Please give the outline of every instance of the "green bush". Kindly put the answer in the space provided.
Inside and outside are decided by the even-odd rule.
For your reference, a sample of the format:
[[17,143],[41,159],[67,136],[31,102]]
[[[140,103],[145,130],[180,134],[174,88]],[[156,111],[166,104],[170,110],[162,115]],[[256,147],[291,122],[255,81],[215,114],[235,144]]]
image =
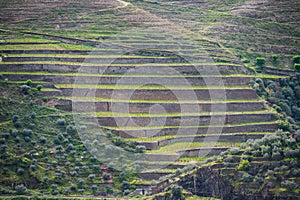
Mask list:
[[27,189],[22,183],[21,185],[17,185],[15,188],[15,189],[17,193],[17,194],[21,195],[19,194],[26,194],[27,190]]
[[66,123],[65,119],[61,118],[57,120],[57,124],[61,126],[65,126],[66,124]]
[[111,178],[111,174],[109,173],[104,173],[103,178],[103,179],[107,181],[108,180]]
[[279,129],[283,130],[284,131],[288,131],[290,126],[290,124],[286,121],[281,121],[279,124]]
[[25,171],[23,168],[18,168],[17,171],[18,176],[19,175],[23,175]]
[[76,129],[75,126],[71,125],[69,125],[66,127],[66,131],[69,135],[70,134],[76,133]]
[[293,63],[298,64],[300,64],[300,55],[297,55],[293,57]]
[[251,166],[249,161],[247,160],[241,160],[237,168],[237,170],[242,171],[248,170],[250,167]]
[[24,129],[22,133],[24,137],[25,136],[31,136],[33,132],[32,131],[31,129]]
[[282,187],[287,188],[288,191],[291,191],[297,189],[295,188],[299,188],[299,186],[295,183],[291,181],[287,180],[286,180],[282,182],[281,185]]
[[22,85],[21,88],[22,93],[26,95],[28,95],[30,93],[31,87],[27,85]]
[[31,81],[33,80],[28,79],[30,80],[25,81],[25,85],[30,86],[31,86],[33,82]]
[[256,65],[260,67],[264,67],[266,63],[266,62],[265,58],[259,57],[257,57],[256,60],[255,66]]
[[294,66],[295,70],[298,72],[300,72],[300,64],[299,63],[295,63]]
[[41,85],[37,85],[36,88],[38,91],[42,91],[40,90],[44,87]]

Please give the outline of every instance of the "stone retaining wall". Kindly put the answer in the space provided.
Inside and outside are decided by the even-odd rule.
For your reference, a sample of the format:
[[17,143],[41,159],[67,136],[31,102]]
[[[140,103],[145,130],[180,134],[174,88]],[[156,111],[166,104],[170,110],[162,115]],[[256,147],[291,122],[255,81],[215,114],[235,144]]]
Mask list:
[[193,157],[214,155],[218,155],[222,152],[226,151],[226,150],[230,148],[226,147],[208,147],[206,148],[200,148],[190,149],[179,151],[178,152],[181,156],[188,157]]
[[160,147],[168,145],[179,142],[245,142],[249,139],[257,139],[261,138],[265,135],[263,134],[239,134],[225,135],[219,134],[221,135],[211,136],[204,136],[184,137],[179,137],[167,139],[163,139],[159,141],[147,142],[138,142],[139,145],[142,145],[146,147],[146,149],[150,150],[154,150],[159,148]]
[[140,126],[144,127],[150,124],[160,124],[166,126],[180,126],[184,125],[187,126],[191,126],[199,124],[223,124],[221,123],[228,124],[235,124],[240,123],[255,122],[268,121],[275,120],[275,117],[271,114],[236,114],[234,115],[229,115],[225,116],[221,115],[207,116],[198,116],[176,117],[150,117],[152,118],[146,117],[98,117],[98,123],[102,126]]
[[[78,72],[79,70],[83,73],[103,74],[104,72],[110,74],[121,74],[128,73],[129,71],[133,72],[136,67],[135,65],[129,66],[109,66],[109,64],[102,66],[89,66],[61,64],[4,64],[2,63],[0,67],[2,70],[13,71],[25,71],[29,72],[36,71],[61,72],[61,73],[72,72]],[[147,66],[147,68],[151,68],[152,72],[156,72],[158,71],[163,74],[174,74],[174,70],[180,74],[200,74],[198,73],[205,74],[221,74],[236,73],[234,72],[240,73],[242,66],[233,66],[227,65],[211,66],[207,65],[201,66],[197,66],[197,70],[193,65],[187,66],[172,66],[166,67],[162,65],[156,65],[154,66]]]
[[[73,111],[94,111],[101,112],[112,111],[113,107],[115,109],[128,108],[130,113],[141,113],[139,112],[148,113],[150,108],[156,105],[161,105],[163,108],[155,113],[163,113],[165,112],[170,113],[191,112],[199,111],[202,112],[207,112],[223,110],[230,111],[255,111],[264,109],[264,102],[238,102],[232,103],[234,102],[222,103],[201,103],[189,104],[183,103],[179,104],[173,103],[126,103],[117,102],[113,103],[109,102],[77,102],[73,101]],[[70,108],[69,106],[65,108]]]
[[[149,99],[170,100],[174,100],[181,99],[191,100],[191,93],[194,97],[195,95],[195,99],[202,100],[220,100],[233,99],[237,100],[242,99],[257,99],[257,95],[255,91],[251,89],[217,89],[185,90],[174,90],[176,89],[168,90],[140,90],[136,89],[136,90],[100,89],[76,88],[76,96],[82,96],[108,98],[112,97],[116,99]],[[73,96],[73,88],[61,88],[64,95],[69,96]]]
[[278,124],[272,123],[270,124],[251,124],[247,125],[231,126],[222,126],[201,127],[189,128],[184,127],[178,128],[166,128],[162,129],[140,130],[135,130],[117,131],[113,131],[117,134],[123,137],[150,137],[154,135],[175,135],[173,134],[187,135],[192,133],[199,134],[216,134],[221,132],[222,133],[232,133],[253,132],[273,132],[278,129]]
[[[72,62],[78,62],[93,63],[97,64],[97,63],[101,64],[102,63],[124,63],[122,64],[129,63],[174,63],[183,62],[185,61],[181,58],[118,58],[117,55],[115,59],[111,58],[88,58],[64,57],[56,57],[58,56],[52,57],[44,57],[40,56],[36,57],[16,57],[10,56],[12,57],[3,57],[3,62],[18,62],[39,61],[51,61]],[[103,55],[105,56],[104,52]]]
[[179,77],[126,77],[121,75],[118,77],[99,77],[84,75],[86,76],[76,76],[76,74],[68,76],[59,76],[48,74],[41,75],[37,74],[4,74],[4,76],[10,80],[29,80],[27,79],[35,80],[51,82],[56,83],[67,83],[72,84],[76,82],[78,84],[109,84],[129,84],[129,85],[133,84],[154,83],[159,83],[167,85],[173,84],[177,85],[184,80],[189,82],[182,84],[189,86],[188,84],[195,85],[217,85],[221,86],[230,85],[244,85],[248,83],[251,79],[250,77],[224,77],[220,78],[212,77],[183,77],[185,76]]

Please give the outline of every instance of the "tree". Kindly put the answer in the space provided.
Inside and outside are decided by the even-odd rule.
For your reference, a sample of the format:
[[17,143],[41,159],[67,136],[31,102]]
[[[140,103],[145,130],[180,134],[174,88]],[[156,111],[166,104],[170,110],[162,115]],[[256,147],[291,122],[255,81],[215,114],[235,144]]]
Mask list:
[[241,160],[237,168],[239,171],[244,171],[249,169],[250,167],[251,166],[249,161],[247,160]]
[[27,189],[22,183],[21,185],[17,185],[15,188],[15,189],[18,195],[19,194],[26,194],[27,190]]
[[265,58],[259,57],[257,57],[256,60],[256,65],[260,67],[264,67],[266,63],[266,62]]
[[104,173],[103,178],[105,181],[109,180],[111,176],[111,174],[109,173]]
[[172,199],[176,200],[174,199],[182,199],[182,192],[183,188],[182,187],[177,185],[174,185],[171,187]]
[[18,168],[17,171],[18,176],[19,175],[23,175],[25,171],[23,168]]

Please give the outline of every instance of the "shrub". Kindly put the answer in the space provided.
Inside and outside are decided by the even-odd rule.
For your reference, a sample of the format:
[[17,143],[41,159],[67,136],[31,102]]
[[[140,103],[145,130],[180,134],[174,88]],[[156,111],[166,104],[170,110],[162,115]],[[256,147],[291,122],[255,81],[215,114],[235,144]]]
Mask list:
[[57,150],[57,151],[62,152],[63,149],[62,145],[59,145],[54,148]]
[[46,139],[43,135],[41,138],[40,136],[40,142],[42,145],[46,143],[47,139],[47,137]]
[[123,195],[129,195],[131,191],[127,189],[125,191],[124,189]]
[[14,115],[12,119],[13,122],[17,122],[19,119],[19,115]]
[[88,178],[91,180],[95,179],[96,175],[94,174],[89,174]]
[[5,138],[1,138],[0,140],[0,144],[5,144],[5,140],[6,142]]
[[30,164],[30,170],[35,171],[36,170],[36,166],[32,164],[31,166]]
[[30,80],[25,81],[25,85],[30,86],[31,86],[33,82],[31,81],[33,80],[28,79]]
[[17,171],[18,176],[19,175],[23,175],[25,171],[23,168],[18,168]]
[[32,112],[30,116],[32,118],[30,119],[35,119],[36,117],[36,113],[34,112]]
[[52,195],[58,195],[59,193],[59,191],[58,190],[54,190],[52,193]]
[[293,57],[293,63],[298,64],[300,63],[300,55],[297,55]]
[[248,170],[250,167],[251,166],[249,161],[247,160],[241,160],[237,168],[237,170],[242,171]]
[[28,95],[30,93],[31,87],[27,85],[22,85],[21,88],[22,93],[26,95]]
[[109,173],[104,173],[103,178],[103,179],[107,181],[108,180],[111,178],[111,174]]
[[282,182],[281,185],[282,187],[287,188],[288,192],[289,191],[295,190],[298,186],[299,187],[297,184],[291,181],[287,180],[286,180]]
[[265,66],[266,62],[265,58],[259,57],[257,57],[256,60],[256,65],[260,67],[261,67]]
[[136,146],[137,152],[138,153],[143,153],[146,149],[146,147],[142,145],[138,145]]
[[15,137],[18,135],[18,130],[14,129],[12,131],[11,129],[11,134],[14,138]]
[[60,132],[57,136],[57,139],[61,141],[65,138],[64,137]]
[[27,189],[22,183],[21,185],[17,185],[15,188],[15,189],[17,193],[17,194],[21,195],[19,194],[26,194],[27,190]]
[[273,65],[277,65],[278,63],[279,56],[277,55],[272,55],[271,59],[272,57],[272,61]]
[[244,173],[242,177],[242,180],[245,182],[252,182],[253,178],[254,177],[247,173]]
[[32,130],[30,129],[24,129],[22,133],[24,135],[22,136],[26,136],[30,137],[32,134]]
[[115,145],[120,146],[124,143],[124,139],[120,137],[117,137],[115,140]]
[[10,133],[4,133],[0,136],[2,136],[2,138],[7,139],[10,137]]
[[75,176],[77,176],[77,172],[76,171],[72,171],[71,170],[70,175],[74,177]]
[[37,85],[36,88],[38,91],[42,91],[40,90],[44,87],[41,85]]
[[76,133],[76,129],[75,126],[71,125],[68,125],[66,128],[67,133],[70,134]]
[[294,67],[297,72],[300,72],[300,64],[298,63],[297,63],[293,65],[295,66]]
[[122,189],[125,190],[130,188],[130,182],[126,181],[123,181],[122,184]]
[[57,124],[60,126],[65,126],[66,124],[66,123],[65,119],[61,118],[57,120]]
[[0,148],[1,153],[2,152],[5,152],[8,147],[7,145],[2,145]]
[[26,136],[25,138],[24,136],[24,141],[28,143],[32,141],[31,140],[30,137]]
[[284,131],[289,131],[290,124],[286,121],[281,121],[279,124],[279,129],[283,130]]
[[175,185],[171,187],[172,199],[182,199],[182,192],[183,188],[181,186]]
[[14,121],[16,122],[13,122],[15,128],[21,128],[23,126],[22,122],[18,121]]
[[91,189],[92,189],[93,192],[96,192],[98,189],[97,185],[92,185]]

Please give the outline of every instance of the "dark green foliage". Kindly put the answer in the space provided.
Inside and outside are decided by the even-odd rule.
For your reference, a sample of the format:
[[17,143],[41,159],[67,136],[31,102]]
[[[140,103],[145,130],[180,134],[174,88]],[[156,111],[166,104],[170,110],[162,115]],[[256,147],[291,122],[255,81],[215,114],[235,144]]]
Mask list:
[[130,188],[130,183],[127,181],[123,181],[122,184],[122,189],[125,190]]
[[2,138],[7,139],[10,137],[10,133],[2,133],[1,136]]
[[107,181],[108,180],[111,178],[111,174],[109,173],[104,173],[103,178],[103,179]]
[[295,63],[294,66],[295,70],[298,72],[300,72],[300,64],[299,63]]
[[68,125],[66,128],[66,130],[68,134],[72,134],[76,133],[76,127],[72,125]]
[[[281,78],[278,82],[267,80],[264,85],[260,80],[254,79],[252,84],[253,88],[257,82],[256,87],[257,94],[261,96],[266,97],[269,102],[272,103],[272,107],[279,113],[284,113],[288,116],[291,116],[295,121],[289,119],[289,123],[297,122],[300,118],[300,83],[297,78],[292,76],[288,78]],[[286,124],[282,124],[281,128],[284,130],[289,130]],[[263,86],[266,85],[266,89],[265,86]]]
[[23,175],[25,171],[23,168],[18,168],[17,171],[18,176],[19,175]]
[[146,147],[142,145],[138,145],[136,146],[137,152],[138,153],[143,153],[146,149]]
[[19,194],[26,194],[27,190],[27,189],[22,183],[21,185],[17,185],[15,188],[15,189],[18,195]]
[[172,199],[177,200],[182,199],[182,192],[183,188],[182,187],[177,185],[173,185],[171,188],[171,193]]
[[19,119],[20,118],[19,115],[14,115],[12,119],[13,122],[17,122]]
[[30,79],[26,81],[25,84],[25,85],[30,86],[33,84],[32,79],[31,81]]
[[46,142],[47,140],[47,137],[46,139],[43,135],[41,138],[40,136],[40,142],[43,146]]
[[37,85],[36,88],[38,91],[41,91],[43,87],[42,85]]
[[271,60],[273,65],[275,66],[279,64],[279,56],[277,55],[272,55]]
[[251,166],[250,162],[247,160],[241,160],[237,168],[237,170],[244,171],[248,170]]
[[65,126],[66,124],[66,120],[62,118],[61,118],[57,120],[57,124],[60,126]]
[[287,180],[286,180],[282,182],[281,185],[282,187],[287,188],[288,191],[291,191],[297,189],[295,188],[299,188],[299,185],[298,185],[294,182]]
[[266,62],[265,58],[259,57],[257,57],[256,60],[255,66],[256,65],[260,67],[264,67],[266,63]]
[[298,64],[300,63],[300,55],[297,55],[293,57],[293,63]]
[[24,129],[22,132],[23,136],[28,136],[28,137],[32,136],[33,133],[31,129]]
[[290,127],[290,126],[289,122],[285,121],[281,121],[279,124],[279,128],[284,131],[288,131]]
[[27,85],[22,85],[21,88],[21,90],[24,95],[28,95],[30,93],[31,87]]

